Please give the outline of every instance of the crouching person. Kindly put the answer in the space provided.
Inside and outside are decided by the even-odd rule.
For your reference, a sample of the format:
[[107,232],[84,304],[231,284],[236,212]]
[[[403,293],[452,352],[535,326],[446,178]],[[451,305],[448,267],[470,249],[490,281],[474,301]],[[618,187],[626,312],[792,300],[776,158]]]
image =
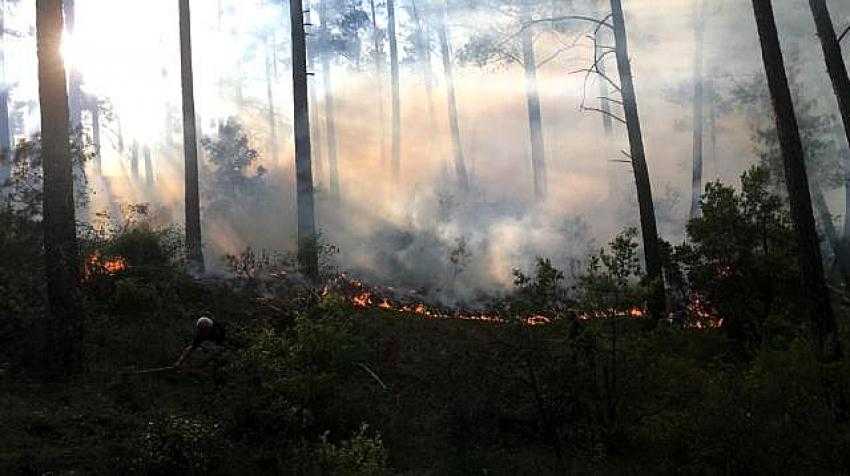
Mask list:
[[192,343],[184,349],[174,366],[180,368],[194,352],[196,350],[206,344],[212,344],[218,347],[224,346],[225,332],[224,325],[206,316],[202,316],[195,322]]

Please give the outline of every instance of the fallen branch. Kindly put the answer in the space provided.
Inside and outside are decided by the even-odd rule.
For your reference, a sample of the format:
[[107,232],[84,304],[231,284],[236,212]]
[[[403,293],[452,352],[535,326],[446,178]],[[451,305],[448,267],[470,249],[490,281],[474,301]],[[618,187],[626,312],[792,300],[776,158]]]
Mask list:
[[385,391],[390,389],[383,382],[378,375],[369,368],[369,367],[362,363],[358,363],[357,365],[366,371]]

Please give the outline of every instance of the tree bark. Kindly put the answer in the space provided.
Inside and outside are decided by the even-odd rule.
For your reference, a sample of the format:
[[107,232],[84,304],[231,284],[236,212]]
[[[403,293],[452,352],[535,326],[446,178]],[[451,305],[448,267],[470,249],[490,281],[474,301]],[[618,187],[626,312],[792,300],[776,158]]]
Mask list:
[[621,0],[611,0],[612,17],[614,29],[616,58],[619,73],[624,112],[629,140],[631,159],[637,194],[647,276],[652,282],[654,288],[648,303],[649,314],[657,320],[666,316],[666,294],[662,272],[662,266],[653,198],[636,98],[628,50],[627,35]]
[[291,0],[290,8],[291,28],[294,117],[297,207],[298,253],[300,265],[308,279],[313,282],[318,281],[318,252],[315,221],[312,171],[311,160],[307,70],[306,65],[306,40],[304,28],[302,0]]
[[340,196],[340,184],[338,167],[337,138],[335,122],[335,109],[330,60],[330,40],[328,26],[328,13],[327,0],[322,0],[320,13],[322,25],[321,30],[321,50],[322,74],[325,97],[324,96],[325,116],[325,133],[327,144],[327,153],[329,172],[329,183],[330,195],[333,200],[338,200]]
[[191,17],[189,0],[179,0],[181,56],[182,103],[183,115],[183,141],[185,169],[185,212],[186,252],[189,263],[195,272],[204,272],[200,214],[197,134],[194,92],[191,37]]
[[[82,126],[82,95],[81,88],[82,78],[76,65],[72,61],[68,76],[68,89],[69,103],[70,125],[71,131],[74,135],[79,132]],[[64,18],[65,28],[72,39],[75,32],[75,0],[65,0],[64,9]]]
[[390,49],[391,75],[392,101],[392,139],[391,162],[392,173],[394,180],[398,181],[400,177],[401,159],[401,118],[399,64],[398,49],[396,35],[396,25],[394,0],[387,0],[388,22],[388,34]]
[[829,245],[834,253],[838,268],[845,286],[850,286],[850,264],[847,259],[843,243],[835,228],[832,215],[830,211],[822,190],[817,184],[812,185],[814,196],[814,207],[820,217],[820,220]]
[[704,36],[705,29],[704,10],[704,1],[698,0],[699,4],[696,9],[695,16],[695,53],[694,76],[693,121],[692,192],[690,214],[690,220],[700,216],[700,200],[702,193],[703,157],[704,113],[704,91],[703,68]]
[[70,143],[68,99],[65,67],[60,52],[63,25],[61,0],[37,0],[37,39],[39,94],[41,114],[41,150],[44,179],[43,200],[43,228],[47,291],[50,319],[46,327],[45,363],[54,371],[77,369],[81,362],[82,352],[81,343],[83,327],[78,291],[79,267],[74,201],[72,162]]
[[841,354],[836,323],[824,274],[820,248],[814,217],[803,148],[778,36],[771,0],[752,0],[754,13],[761,45],[764,66],[775,114],[775,120],[784,162],[786,184],[788,191],[792,220],[794,224],[798,242],[799,262],[801,271],[802,295],[808,302],[806,309],[812,322],[815,350],[820,359],[830,361],[839,358]]
[[537,67],[533,41],[533,29],[530,25],[533,20],[530,9],[527,4],[523,6],[522,23],[529,26],[523,28],[521,35],[523,62],[525,73],[525,83],[531,147],[531,162],[533,177],[535,199],[539,202],[545,199],[547,185],[545,161],[545,148],[542,130],[542,116],[537,79]]
[[449,41],[446,21],[447,17],[448,3],[444,2],[438,33],[439,37],[447,91],[447,96],[449,116],[449,124],[451,132],[455,171],[460,189],[465,192],[469,190],[469,180],[465,162],[459,126],[459,122],[452,64],[451,49]]
[[429,140],[431,148],[431,152],[433,152],[433,138],[436,133],[433,93],[433,75],[431,65],[430,46],[430,42],[426,36],[426,32],[420,11],[417,7],[415,0],[410,0],[412,17],[416,26],[415,36],[417,53],[421,62],[421,68],[425,85],[428,110]]
[[[840,44],[825,0],[808,0],[821,44],[827,68],[837,100],[847,142],[850,144],[850,78],[847,71]],[[845,199],[844,242],[850,239],[850,189],[850,171],[845,179]]]

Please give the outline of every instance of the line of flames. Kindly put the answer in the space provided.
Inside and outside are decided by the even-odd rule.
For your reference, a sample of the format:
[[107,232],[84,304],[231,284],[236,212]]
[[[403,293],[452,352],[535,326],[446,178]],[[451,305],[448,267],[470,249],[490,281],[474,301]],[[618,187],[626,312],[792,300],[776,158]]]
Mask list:
[[[413,314],[429,319],[448,319],[502,323],[506,320],[497,313],[453,311],[430,306],[422,302],[405,304],[394,301],[390,298],[381,296],[358,280],[352,280],[345,283],[353,288],[353,292],[347,293],[350,304],[356,309],[376,309],[403,314]],[[722,327],[723,319],[716,316],[698,296],[693,296],[688,306],[689,313],[692,317],[689,327],[697,329],[709,329]],[[577,319],[584,321],[604,319],[615,317],[625,317],[633,319],[641,319],[647,316],[646,310],[640,307],[635,306],[625,310],[608,309],[595,311],[583,311],[575,313]],[[536,314],[523,319],[526,324],[531,325],[547,324],[553,322],[550,317],[540,314]],[[331,290],[326,287],[322,294],[328,294]]]

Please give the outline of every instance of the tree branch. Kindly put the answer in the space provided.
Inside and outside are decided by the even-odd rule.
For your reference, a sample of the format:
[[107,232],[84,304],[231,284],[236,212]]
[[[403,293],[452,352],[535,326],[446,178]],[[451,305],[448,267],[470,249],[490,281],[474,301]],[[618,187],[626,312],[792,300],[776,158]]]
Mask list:
[[581,111],[593,111],[598,112],[606,116],[610,117],[619,122],[625,125],[627,124],[624,119],[612,113],[598,108],[585,106],[581,106]]
[[841,43],[841,42],[850,32],[850,26],[848,26],[838,37],[838,42]]

